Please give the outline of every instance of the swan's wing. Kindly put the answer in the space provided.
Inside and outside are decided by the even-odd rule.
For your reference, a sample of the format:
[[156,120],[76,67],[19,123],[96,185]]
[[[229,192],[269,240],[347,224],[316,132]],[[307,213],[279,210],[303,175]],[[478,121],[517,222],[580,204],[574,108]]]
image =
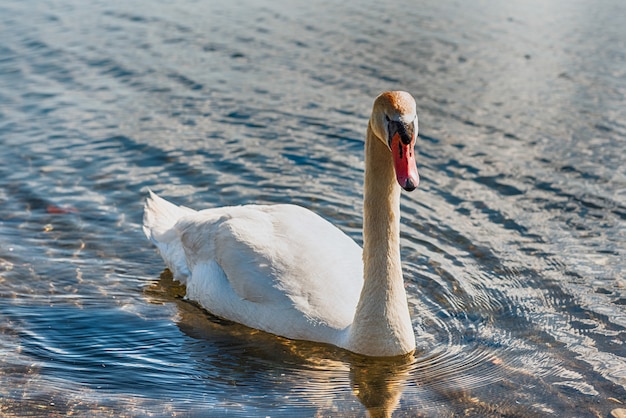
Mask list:
[[[175,227],[180,237],[189,269],[193,272],[192,280],[227,280],[217,287],[224,298],[223,302],[212,299],[213,306],[204,307],[221,316],[218,305],[223,303],[226,311],[232,310],[238,300],[253,303],[256,308],[264,306],[273,309],[298,311],[312,323],[322,323],[339,329],[351,323],[362,286],[362,268],[361,249],[355,242],[327,221],[310,211],[295,205],[273,205],[269,206],[247,206],[212,209],[185,216],[178,221]],[[194,268],[202,264],[203,277],[195,277]],[[223,290],[226,284],[232,292]],[[242,322],[239,318],[230,318]]]

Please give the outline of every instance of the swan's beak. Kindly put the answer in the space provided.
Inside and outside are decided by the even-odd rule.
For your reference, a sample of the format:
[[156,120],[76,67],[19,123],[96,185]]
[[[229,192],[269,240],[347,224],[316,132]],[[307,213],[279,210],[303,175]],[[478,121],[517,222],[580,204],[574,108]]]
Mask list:
[[393,160],[397,181],[402,188],[407,191],[412,191],[417,188],[419,181],[419,176],[416,164],[414,149],[415,142],[413,129],[408,129],[400,122],[391,123],[389,135],[390,133],[389,145],[393,156]]

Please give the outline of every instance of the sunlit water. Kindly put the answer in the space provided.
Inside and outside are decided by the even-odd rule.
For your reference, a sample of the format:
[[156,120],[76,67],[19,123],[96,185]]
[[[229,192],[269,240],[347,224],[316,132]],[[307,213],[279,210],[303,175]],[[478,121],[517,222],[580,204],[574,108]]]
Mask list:
[[[385,416],[603,416],[626,403],[626,160],[624,156],[626,136],[626,5],[623,1],[413,2],[200,2],[38,1],[4,0],[0,7],[0,413],[8,415],[86,414],[91,415],[280,416]],[[331,347],[285,340],[215,318],[183,299],[184,292],[163,270],[163,263],[141,232],[142,203],[149,187],[180,204],[198,208],[254,202],[295,202],[322,214],[360,242],[364,131],[373,98],[386,89],[405,89],[416,96],[420,115],[419,166],[422,182],[418,190],[402,197],[402,256],[410,307],[416,326],[432,337],[426,350],[400,362],[367,361]]]

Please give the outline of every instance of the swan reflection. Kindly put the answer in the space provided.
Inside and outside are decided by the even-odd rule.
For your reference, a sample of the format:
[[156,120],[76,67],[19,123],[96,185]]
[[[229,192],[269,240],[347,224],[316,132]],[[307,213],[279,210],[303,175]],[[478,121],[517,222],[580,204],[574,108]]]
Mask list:
[[[340,413],[345,416],[362,416],[362,408],[356,404],[357,399],[372,417],[389,417],[397,407],[415,364],[414,355],[392,358],[375,359],[357,355],[330,345],[285,339],[212,316],[194,304],[183,299],[185,292],[184,286],[173,280],[170,272],[166,269],[161,275],[161,279],[146,291],[153,303],[177,302],[175,322],[181,331],[189,337],[184,348],[194,361],[198,363],[207,385],[212,387],[212,392],[223,392],[224,398],[218,402],[235,407],[239,397],[257,397],[262,405],[262,399],[282,399],[282,404],[272,405],[272,409],[288,409],[296,405],[301,406],[306,405],[320,417]],[[346,404],[352,405],[350,410],[344,410]]]

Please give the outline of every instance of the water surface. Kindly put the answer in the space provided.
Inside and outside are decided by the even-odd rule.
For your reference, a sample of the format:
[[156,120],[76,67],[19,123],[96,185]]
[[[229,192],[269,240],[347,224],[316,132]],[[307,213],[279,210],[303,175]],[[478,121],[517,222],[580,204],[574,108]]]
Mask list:
[[[603,416],[626,403],[626,163],[623,157],[626,137],[626,35],[624,2],[537,1],[460,3],[449,1],[341,4],[334,2],[251,1],[220,4],[213,2],[7,1],[0,6],[0,411],[9,415],[88,414],[94,416],[360,416],[392,413],[396,416]],[[419,158],[421,188],[402,197],[402,256],[413,322],[430,336],[429,349],[399,363],[365,360],[331,347],[285,340],[214,318],[186,300],[141,232],[142,202],[149,188],[181,204],[196,208],[249,203],[298,203],[319,213],[361,242],[363,136],[373,97],[387,89],[404,89],[416,96],[420,120]]]

